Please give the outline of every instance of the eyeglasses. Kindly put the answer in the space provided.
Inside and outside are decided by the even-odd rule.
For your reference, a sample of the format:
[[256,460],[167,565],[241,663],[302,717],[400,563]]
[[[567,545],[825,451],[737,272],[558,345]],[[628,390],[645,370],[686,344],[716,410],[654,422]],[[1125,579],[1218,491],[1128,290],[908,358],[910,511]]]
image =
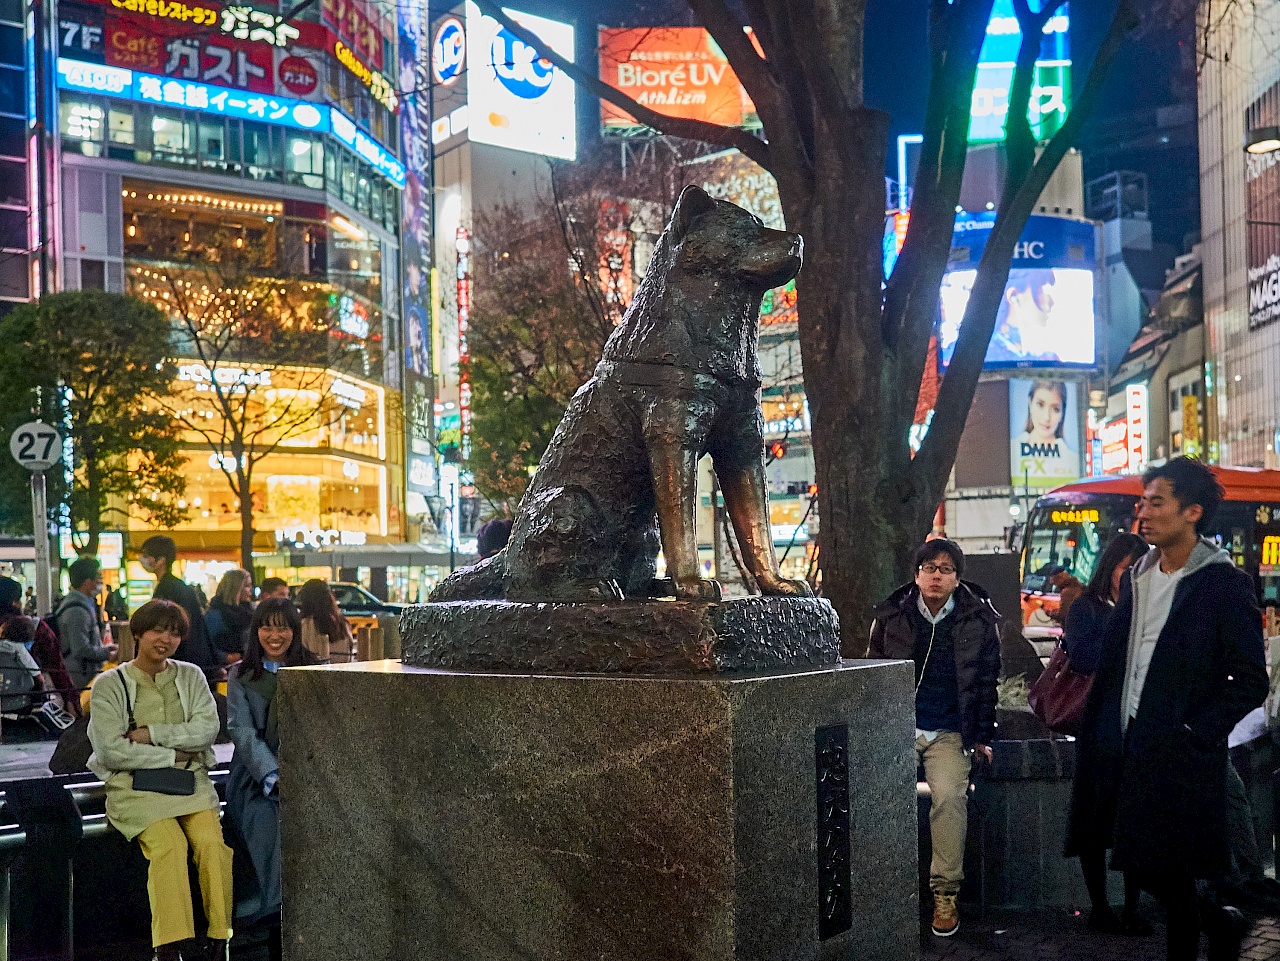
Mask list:
[[940,573],[946,576],[952,575],[956,573],[956,568],[949,566],[940,566],[930,563],[925,563],[918,569],[922,572],[928,574]]

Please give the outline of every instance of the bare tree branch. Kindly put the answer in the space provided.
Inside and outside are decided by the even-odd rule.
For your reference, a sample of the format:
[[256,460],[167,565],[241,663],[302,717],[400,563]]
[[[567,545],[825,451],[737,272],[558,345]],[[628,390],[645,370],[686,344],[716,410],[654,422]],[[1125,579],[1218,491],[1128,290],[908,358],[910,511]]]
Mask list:
[[539,56],[547,60],[586,90],[624,110],[637,120],[668,135],[697,140],[737,149],[769,171],[772,163],[769,144],[744,130],[692,119],[670,117],[656,112],[602,81],[591,72],[559,55],[533,33],[517,23],[503,11],[499,3],[489,0],[477,0],[477,6],[515,36],[533,48]]
[[1097,99],[1108,72],[1127,35],[1137,26],[1136,0],[1119,0],[1113,18],[1075,103],[1064,122],[1040,154],[1027,176],[1017,186],[1001,210],[984,250],[961,325],[956,347],[941,385],[934,418],[911,467],[912,477],[931,495],[940,495],[954,459],[996,320],[998,304],[1008,278],[1013,249],[1027,219],[1055,169],[1066,154]]

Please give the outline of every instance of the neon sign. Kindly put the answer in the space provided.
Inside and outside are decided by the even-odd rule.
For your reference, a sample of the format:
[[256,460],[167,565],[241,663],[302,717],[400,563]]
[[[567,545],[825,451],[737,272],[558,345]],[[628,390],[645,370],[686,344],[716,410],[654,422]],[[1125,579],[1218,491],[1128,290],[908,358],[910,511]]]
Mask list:
[[111,0],[112,6],[129,12],[192,23],[198,25],[214,25],[218,19],[218,11],[214,8],[193,5],[189,6],[179,0]]
[[195,82],[142,73],[123,68],[81,63],[61,58],[58,62],[58,86],[63,89],[110,95],[141,102],[181,107],[208,113],[321,132],[330,130],[328,111],[305,101],[247,93]]
[[403,187],[405,182],[405,173],[403,165],[379,144],[356,127],[355,122],[335,108],[330,108],[332,131],[337,138],[351,148],[379,172],[390,180],[398,187]]
[[390,111],[394,112],[398,110],[398,98],[390,82],[383,74],[364,65],[356,56],[354,52],[341,41],[336,41],[334,48],[334,56],[341,63],[369,89],[372,95]]
[[335,107],[324,107],[300,100],[256,94],[134,71],[129,69],[87,63],[58,58],[58,87],[63,89],[113,96],[140,102],[164,105],[293,128],[332,133],[396,186],[404,187],[405,168],[392,154],[358,128],[353,120]]
[[339,302],[338,309],[338,325],[340,330],[357,338],[364,339],[369,336],[370,328],[368,309],[349,296],[342,296]]
[[367,544],[367,533],[360,531],[346,531],[331,529],[310,529],[298,527],[276,529],[275,536],[278,544],[317,549],[334,546],[361,546]]
[[268,43],[274,46],[287,47],[300,36],[299,30],[286,22],[282,17],[245,6],[227,6],[222,11],[221,30],[237,39]]

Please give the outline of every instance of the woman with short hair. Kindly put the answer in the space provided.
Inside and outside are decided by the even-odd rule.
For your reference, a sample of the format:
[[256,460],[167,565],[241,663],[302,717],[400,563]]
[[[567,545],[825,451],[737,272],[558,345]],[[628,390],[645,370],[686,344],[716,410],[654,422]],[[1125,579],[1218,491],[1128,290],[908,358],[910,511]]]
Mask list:
[[[149,865],[148,888],[152,917],[152,941],[157,961],[192,961],[197,958],[225,960],[231,935],[232,853],[223,841],[218,796],[207,772],[216,761],[212,748],[220,726],[216,705],[201,668],[172,658],[190,625],[184,608],[165,600],[152,600],[138,609],[129,621],[136,648],[136,658],[99,676],[92,689],[88,734],[93,750],[88,767],[105,782],[107,820],[129,840],[137,838]],[[176,768],[192,771],[194,784],[189,794],[184,786],[167,786],[178,793],[161,793],[134,783],[142,771]],[[188,867],[188,850],[196,862],[208,932],[206,945],[196,943]]]

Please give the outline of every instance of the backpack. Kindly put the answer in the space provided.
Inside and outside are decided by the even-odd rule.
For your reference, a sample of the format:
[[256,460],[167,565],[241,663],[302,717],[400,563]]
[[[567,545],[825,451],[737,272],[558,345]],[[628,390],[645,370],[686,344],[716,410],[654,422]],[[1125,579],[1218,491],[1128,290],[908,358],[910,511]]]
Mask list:
[[28,667],[23,664],[15,650],[0,647],[0,710],[8,711],[21,710],[29,705],[30,699],[25,696],[35,689],[35,680]]

